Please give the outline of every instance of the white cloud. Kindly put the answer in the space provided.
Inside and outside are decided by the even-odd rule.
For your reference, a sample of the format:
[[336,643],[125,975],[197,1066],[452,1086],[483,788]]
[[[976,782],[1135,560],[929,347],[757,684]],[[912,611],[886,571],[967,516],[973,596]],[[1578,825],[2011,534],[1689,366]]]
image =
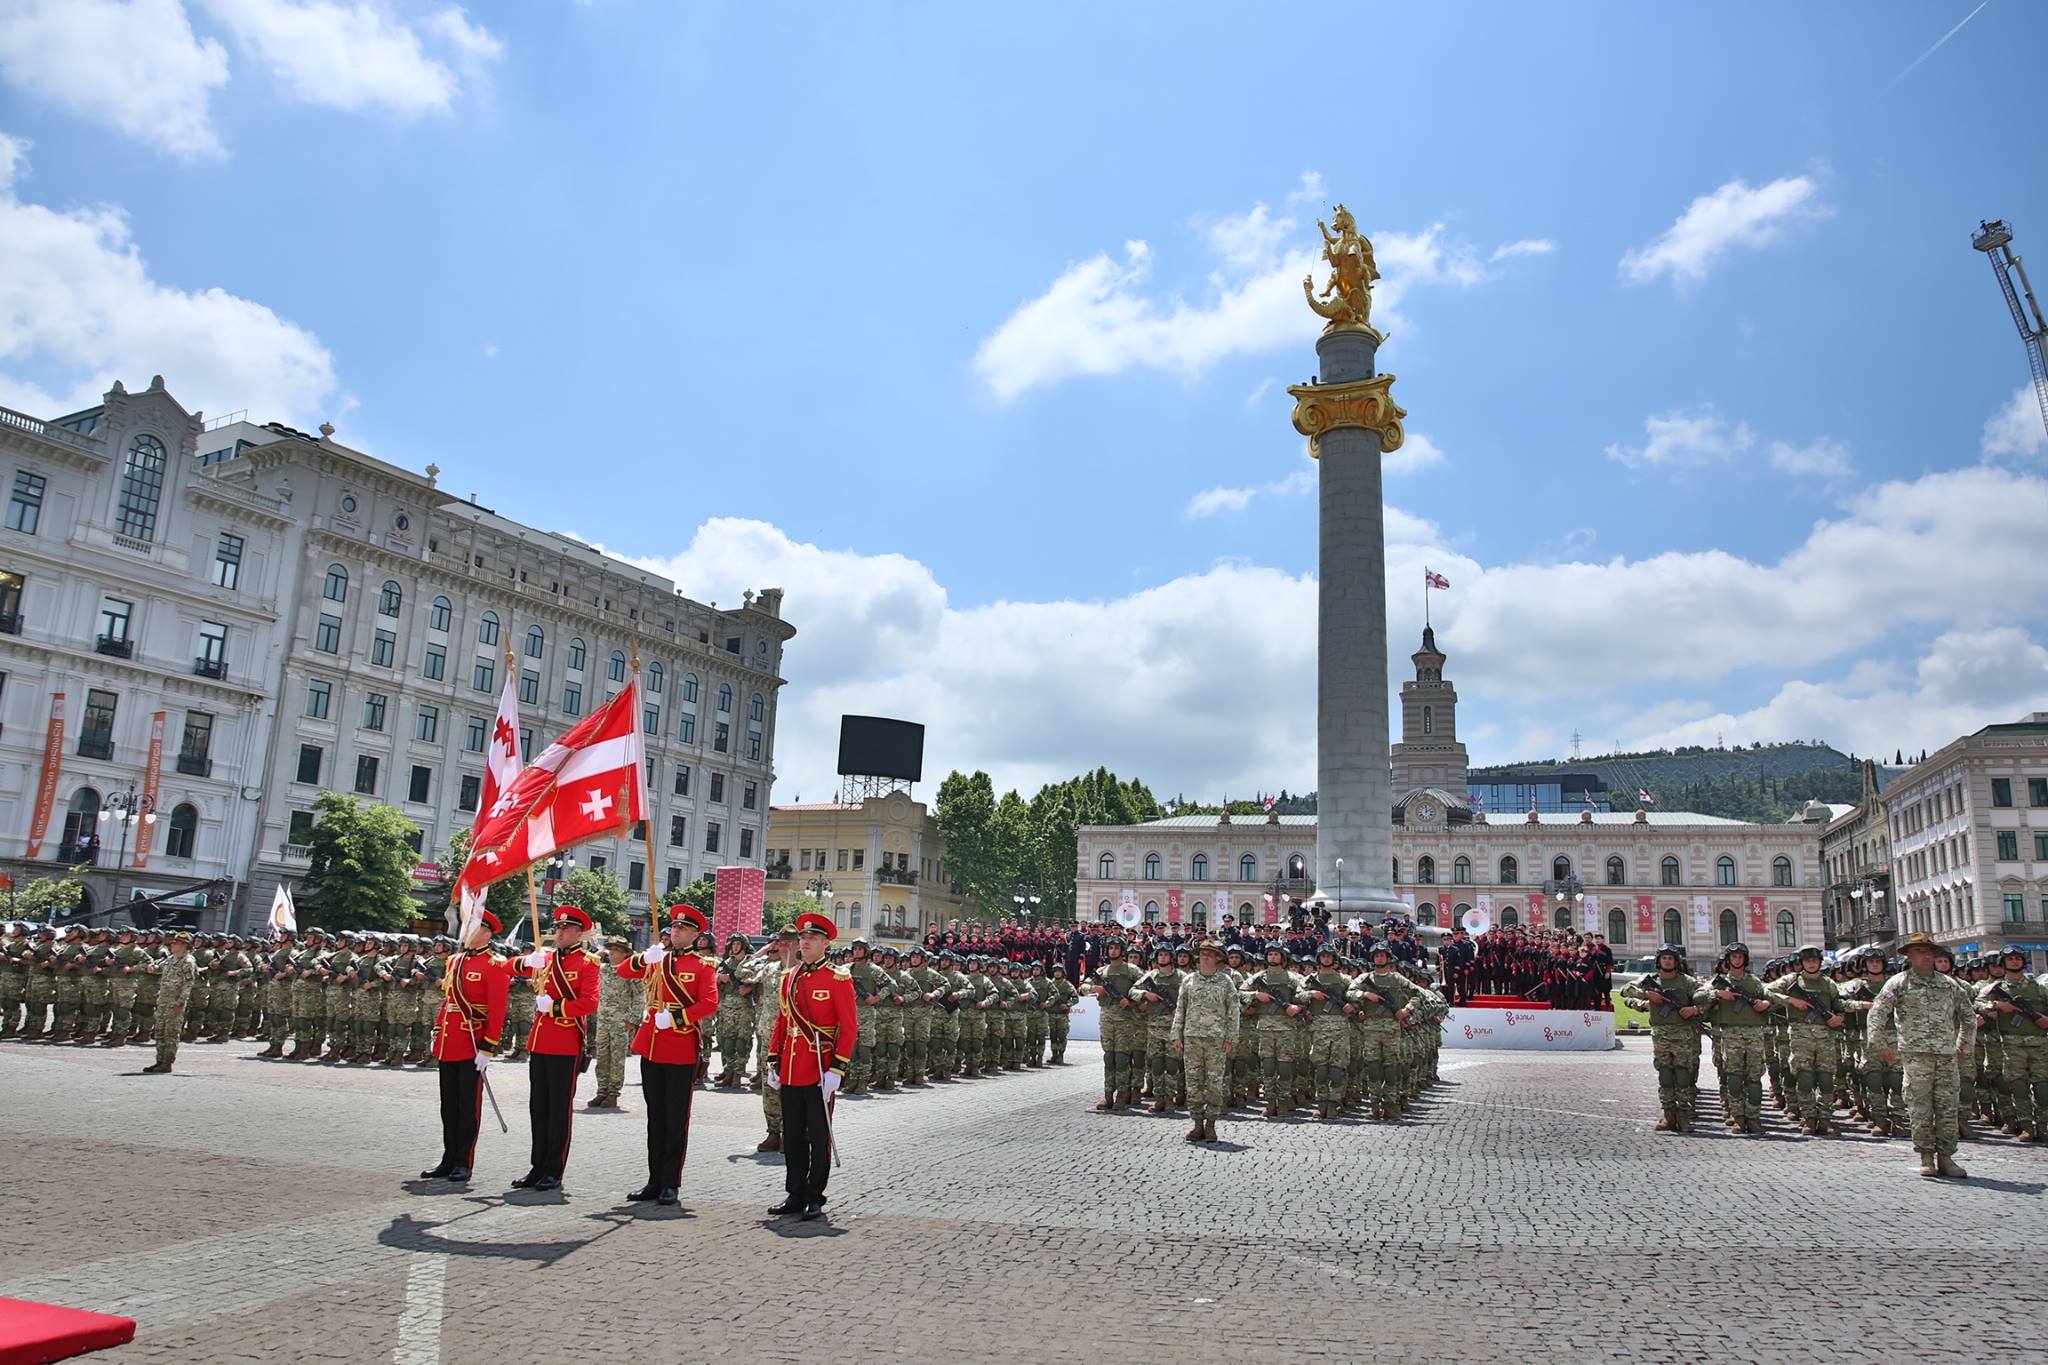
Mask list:
[[209,96],[229,79],[228,58],[218,41],[196,37],[180,0],[10,0],[0,7],[0,76],[30,95],[75,116],[104,125],[178,158],[218,156],[223,150],[209,115]]
[[1681,286],[1703,281],[1716,259],[1736,247],[1760,248],[1776,240],[1788,224],[1823,215],[1828,211],[1818,203],[1818,185],[1807,176],[1778,178],[1758,189],[1735,179],[1694,200],[1669,229],[1647,246],[1626,252],[1619,266],[1630,283],[1645,283],[1667,274]]
[[100,206],[59,211],[21,200],[15,185],[25,168],[20,141],[0,135],[0,359],[13,377],[3,391],[10,403],[47,416],[95,402],[116,377],[134,384],[161,372],[183,404],[216,412],[245,407],[295,422],[315,419],[336,385],[333,359],[316,337],[259,304],[215,288],[189,292],[154,281],[119,208]]
[[1696,411],[1676,411],[1645,419],[1646,443],[1633,447],[1613,443],[1605,448],[1609,458],[1635,469],[1697,466],[1723,461],[1749,449],[1754,443],[1754,434],[1745,423],[1731,424],[1710,408]]
[[[1105,252],[1068,266],[1045,292],[1023,304],[980,344],[972,364],[997,398],[1008,401],[1029,390],[1081,375],[1108,375],[1139,367],[1189,377],[1222,359],[1308,341],[1316,327],[1301,298],[1301,281],[1316,265],[1307,223],[1275,213],[1262,202],[1247,212],[1198,224],[1211,267],[1197,300],[1153,291],[1154,250],[1144,239],[1126,242],[1120,258]],[[1487,278],[1486,261],[1470,244],[1448,240],[1440,223],[1416,234],[1382,231],[1372,235],[1382,279],[1375,289],[1375,322],[1405,324],[1400,311],[1408,290],[1423,284],[1475,285]],[[1308,173],[1290,203],[1321,193],[1320,178]]]
[[[1313,492],[1317,486],[1317,471],[1314,462],[1305,456],[1305,464],[1280,479],[1260,485],[1212,487],[1192,495],[1184,509],[1184,516],[1190,519],[1203,519],[1226,513],[1242,512],[1259,498],[1299,495]],[[1443,460],[1443,453],[1428,436],[1408,431],[1401,449],[1382,460],[1383,473],[1389,477],[1404,476],[1435,465]]]
[[378,111],[405,118],[449,109],[467,82],[474,85],[485,65],[502,55],[502,42],[470,21],[459,7],[446,7],[409,22],[381,0],[198,0],[227,27],[240,49],[262,63],[297,100],[351,112]]
[[1504,244],[1496,248],[1489,257],[1490,262],[1498,262],[1520,256],[1551,254],[1555,249],[1555,243],[1547,239],[1525,239]]
[[2030,383],[2016,390],[2011,400],[1985,424],[1980,446],[1983,456],[1990,458],[2014,455],[2037,458],[2048,452],[2048,427],[2044,427],[2043,413]]
[[1816,477],[1833,482],[1846,478],[1854,469],[1847,447],[1842,441],[1821,438],[1802,446],[1782,441],[1770,442],[1769,459],[1773,468],[1788,474]]
[[1412,431],[1407,432],[1401,448],[1382,459],[1383,473],[1391,478],[1412,474],[1441,463],[1444,458],[1442,450],[1426,435]]

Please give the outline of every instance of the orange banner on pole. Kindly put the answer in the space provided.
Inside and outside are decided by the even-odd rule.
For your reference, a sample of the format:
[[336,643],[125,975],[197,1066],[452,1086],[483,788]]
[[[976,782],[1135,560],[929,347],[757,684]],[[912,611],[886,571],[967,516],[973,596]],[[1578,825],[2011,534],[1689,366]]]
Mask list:
[[[166,711],[157,711],[153,716],[146,762],[140,815],[146,816],[157,809],[166,718]],[[132,868],[139,870],[146,867],[151,853],[153,822],[145,818],[136,821],[135,846]]]
[[65,693],[52,693],[50,716],[46,738],[46,747],[27,839],[26,858],[33,860],[41,856],[49,821],[55,800],[61,767],[65,727]]

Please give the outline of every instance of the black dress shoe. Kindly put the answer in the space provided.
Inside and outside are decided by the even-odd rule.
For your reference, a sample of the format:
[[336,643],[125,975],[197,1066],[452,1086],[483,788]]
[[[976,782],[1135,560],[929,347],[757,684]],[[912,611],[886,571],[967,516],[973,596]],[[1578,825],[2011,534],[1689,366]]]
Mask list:
[[804,1206],[800,1216],[802,1221],[811,1221],[819,1219],[823,1216],[822,1200],[812,1200]]
[[770,1216],[784,1216],[801,1211],[802,1206],[793,1197],[767,1210]]
[[665,1206],[674,1206],[679,1204],[679,1191],[674,1188],[665,1188],[659,1192],[658,1204]]
[[656,1199],[660,1191],[654,1186],[650,1184],[626,1195],[627,1202],[648,1202]]
[[522,1176],[514,1179],[511,1184],[514,1189],[524,1189],[536,1187],[542,1178],[537,1171],[530,1171]]
[[471,1177],[471,1170],[467,1167],[453,1167],[445,1173],[444,1178],[452,1183],[467,1183]]
[[441,1179],[448,1175],[451,1168],[443,1164],[429,1170],[422,1171],[419,1179],[426,1180]]
[[561,1189],[561,1182],[559,1178],[552,1176],[543,1176],[536,1180],[531,1187],[537,1191],[546,1192]]

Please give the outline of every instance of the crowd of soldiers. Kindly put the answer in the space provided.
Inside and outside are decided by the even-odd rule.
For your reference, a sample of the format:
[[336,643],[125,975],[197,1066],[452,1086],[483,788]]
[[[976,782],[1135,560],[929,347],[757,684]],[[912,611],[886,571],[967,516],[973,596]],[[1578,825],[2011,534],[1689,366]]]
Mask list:
[[1512,996],[1547,1002],[1554,1008],[1603,1011],[1611,1009],[1611,986],[1615,958],[1603,935],[1566,930],[1510,927],[1489,929],[1469,939],[1463,928],[1455,929],[1441,951],[1447,994],[1454,1005],[1462,1005],[1481,995]]
[[1844,1111],[1877,1137],[1910,1136],[1926,1176],[1965,1177],[1954,1153],[1975,1120],[2021,1140],[2042,1141],[2048,1127],[2048,990],[2027,974],[2024,952],[1957,961],[1947,949],[1914,934],[1898,958],[1870,946],[1831,958],[1814,944],[1752,970],[1746,944],[1726,946],[1707,981],[1687,973],[1682,949],[1666,944],[1656,955],[1657,971],[1624,988],[1624,997],[1649,1009],[1663,1131],[1687,1132],[1696,1120],[1702,1039],[1711,1038],[1724,1126],[1733,1132],[1762,1135],[1767,1103],[1811,1137],[1837,1136]]
[[1388,939],[1358,945],[1353,957],[1335,940],[1294,956],[1281,941],[1255,945],[1214,940],[1152,948],[1150,964],[1136,962],[1122,939],[1106,940],[1103,962],[1081,986],[1100,1006],[1104,1072],[1103,1112],[1125,1112],[1149,1097],[1156,1115],[1187,1107],[1193,1121],[1187,1142],[1218,1141],[1216,1122],[1231,1111],[1262,1106],[1266,1119],[1284,1119],[1313,1104],[1318,1119],[1331,1122],[1359,1110],[1378,1120],[1399,1120],[1438,1077],[1439,1025],[1450,1009],[1418,954],[1403,958]]

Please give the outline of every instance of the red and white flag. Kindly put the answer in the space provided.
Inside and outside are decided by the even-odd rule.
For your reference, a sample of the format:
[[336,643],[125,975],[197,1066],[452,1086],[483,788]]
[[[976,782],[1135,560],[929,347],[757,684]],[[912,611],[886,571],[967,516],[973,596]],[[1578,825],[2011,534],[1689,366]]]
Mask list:
[[1640,804],[1647,805],[1655,805],[1655,798],[1645,789],[1639,788],[1636,796]]
[[458,883],[465,893],[478,893],[494,882],[516,874],[561,849],[637,824],[645,818],[644,746],[640,723],[637,679],[518,772],[479,817],[469,858]]
[[1269,812],[1273,811],[1277,803],[1276,797],[1268,796],[1264,798],[1263,806],[1265,810]]
[[1448,589],[1450,585],[1448,578],[1426,567],[1425,572],[1426,587],[1438,589]]
[[[471,853],[473,857],[487,820],[503,792],[509,788],[520,772],[521,758],[518,745],[519,713],[514,671],[508,666],[504,671],[504,684],[487,745],[486,760],[477,815],[472,827]],[[459,938],[465,940],[484,904],[481,887],[470,885],[465,877],[458,877],[458,884],[462,887]]]

